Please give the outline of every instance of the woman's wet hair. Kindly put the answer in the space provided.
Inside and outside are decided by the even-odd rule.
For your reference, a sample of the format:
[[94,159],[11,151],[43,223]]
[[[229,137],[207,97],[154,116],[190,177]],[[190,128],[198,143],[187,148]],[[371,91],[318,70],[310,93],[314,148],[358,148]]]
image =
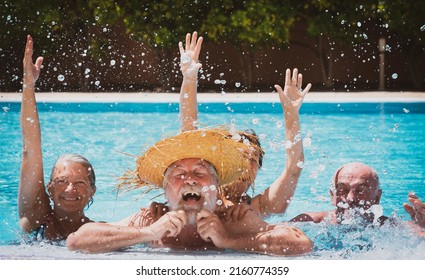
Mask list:
[[64,161],[81,164],[82,165],[87,168],[88,172],[88,176],[90,183],[91,187],[94,188],[96,187],[95,182],[96,179],[94,170],[92,164],[84,157],[78,154],[63,154],[57,158],[53,166],[50,177],[50,181],[52,182],[54,178],[53,177],[54,172],[56,164],[60,161]]
[[241,136],[242,136],[241,140],[242,142],[245,138],[246,139],[254,146],[256,151],[258,152],[258,162],[260,169],[262,166],[264,153],[265,153],[261,146],[261,142],[260,144],[259,138],[253,129],[247,129],[245,130],[240,132]]

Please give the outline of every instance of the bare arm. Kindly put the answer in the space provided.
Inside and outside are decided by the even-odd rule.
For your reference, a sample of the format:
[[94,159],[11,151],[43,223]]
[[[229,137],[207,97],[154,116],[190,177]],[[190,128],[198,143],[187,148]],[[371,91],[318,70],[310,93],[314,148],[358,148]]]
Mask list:
[[48,197],[45,191],[44,182],[42,157],[40,124],[37,109],[35,95],[35,83],[39,76],[43,58],[39,56],[34,65],[32,60],[33,48],[33,39],[28,34],[23,63],[24,76],[23,79],[23,88],[20,119],[21,125],[23,145],[22,150],[22,158],[20,176],[20,181],[18,195],[19,221],[21,227],[27,232],[31,232],[41,224],[51,210]]
[[199,55],[201,48],[203,39],[201,36],[197,41],[197,32],[193,32],[192,40],[189,32],[186,36],[185,49],[182,42],[179,43],[179,47],[181,58],[180,65],[183,78],[180,94],[180,100],[181,128],[182,132],[197,129],[198,110],[197,97],[198,70],[203,66],[198,61]]
[[270,255],[297,255],[311,252],[313,247],[311,240],[300,230],[293,227],[289,227],[285,225],[279,226],[268,225],[253,211],[246,211],[243,217],[236,222],[232,221],[222,222],[218,216],[203,209],[197,216],[198,233],[206,241],[210,240],[219,248],[237,250],[235,251],[255,252]]
[[280,175],[264,193],[254,197],[251,203],[255,208],[260,210],[261,214],[266,215],[272,213],[281,213],[285,212],[295,191],[302,169],[302,165],[304,161],[304,157],[300,125],[299,110],[302,104],[304,97],[311,88],[311,84],[308,84],[305,89],[301,91],[302,81],[302,75],[298,74],[298,70],[294,68],[292,77],[289,69],[286,70],[285,86],[283,91],[279,85],[275,86],[278,92],[284,113],[285,124],[286,152],[286,160],[285,167]]
[[[76,251],[76,250],[88,253],[95,253],[108,252],[135,245],[156,241],[160,241],[163,236],[171,237],[178,235],[187,222],[187,215],[182,211],[172,211],[164,215],[156,221],[152,221],[151,217],[149,217],[149,213],[145,212],[138,216],[139,221],[133,221],[134,215],[119,222],[114,224],[108,223],[88,223],[82,226],[75,232],[69,235],[67,239],[67,246],[69,250]],[[133,222],[131,226],[129,221]]]

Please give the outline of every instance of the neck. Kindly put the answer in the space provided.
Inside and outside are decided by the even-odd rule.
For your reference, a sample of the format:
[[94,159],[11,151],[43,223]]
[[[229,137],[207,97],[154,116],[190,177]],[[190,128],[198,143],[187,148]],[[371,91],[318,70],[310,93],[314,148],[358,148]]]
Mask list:
[[91,221],[85,215],[83,211],[79,211],[71,213],[68,212],[66,213],[62,211],[55,209],[52,216],[55,221],[56,225],[58,225],[62,232],[66,233],[70,233],[75,231],[79,229],[82,225]]

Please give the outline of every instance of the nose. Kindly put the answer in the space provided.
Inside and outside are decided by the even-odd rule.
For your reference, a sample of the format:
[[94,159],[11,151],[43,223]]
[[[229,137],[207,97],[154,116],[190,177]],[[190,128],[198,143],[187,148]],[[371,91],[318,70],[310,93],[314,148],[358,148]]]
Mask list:
[[186,176],[185,179],[185,184],[187,184],[191,186],[193,186],[197,184],[197,180],[191,176],[189,175],[190,176]]
[[355,195],[353,191],[350,191],[347,196],[347,198],[346,196],[347,202],[354,202],[355,200]]
[[66,192],[70,192],[75,190],[75,187],[72,182],[69,182],[69,183],[66,188],[65,190]]

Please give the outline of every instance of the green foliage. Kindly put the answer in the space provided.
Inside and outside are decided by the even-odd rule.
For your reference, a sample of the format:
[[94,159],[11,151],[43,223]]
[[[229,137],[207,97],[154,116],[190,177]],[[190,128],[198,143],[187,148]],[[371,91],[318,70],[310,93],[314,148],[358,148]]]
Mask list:
[[389,30],[401,37],[407,44],[413,46],[411,47],[425,46],[425,6],[425,2],[421,1],[386,0],[384,4],[384,8],[382,12],[382,15]]
[[280,46],[288,42],[290,34],[290,29],[294,23],[296,12],[289,1],[276,1],[272,0],[254,1],[243,1],[221,0],[212,7],[200,30],[211,40],[216,42],[227,41],[237,46],[243,46],[251,48],[256,48],[260,46],[265,46],[273,44]]
[[324,36],[341,43],[356,43],[368,40],[367,34],[370,29],[380,25],[381,20],[379,17],[380,5],[378,0],[367,0],[360,2],[356,0],[347,0],[343,1],[335,0],[321,0],[319,1],[303,1],[305,2],[300,9],[300,13],[307,22],[307,32],[313,36]]

